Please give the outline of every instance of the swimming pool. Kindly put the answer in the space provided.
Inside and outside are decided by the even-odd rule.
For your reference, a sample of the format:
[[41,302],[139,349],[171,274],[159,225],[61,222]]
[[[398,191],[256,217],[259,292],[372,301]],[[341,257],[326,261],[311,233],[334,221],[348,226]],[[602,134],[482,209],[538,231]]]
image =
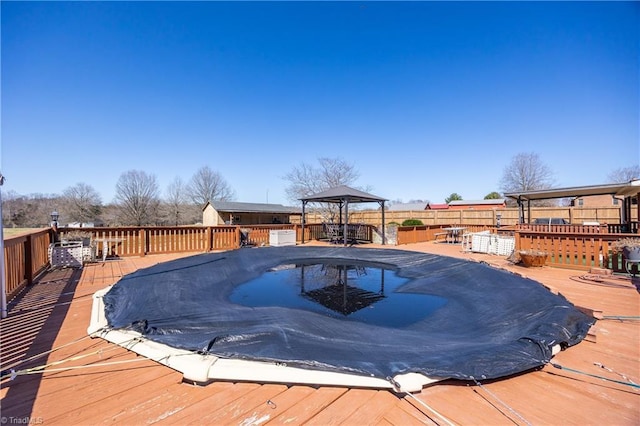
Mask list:
[[[580,343],[594,320],[583,314],[564,298],[551,293],[537,282],[475,262],[395,249],[367,249],[343,247],[274,247],[244,249],[195,256],[161,264],[126,276],[113,286],[96,295],[94,306],[96,320],[90,325],[89,333],[121,344],[134,338],[145,340],[152,358],[176,368],[176,363],[185,364],[185,377],[197,381],[208,379],[271,381],[301,383],[337,383],[352,386],[357,382],[369,387],[389,386],[388,377],[395,378],[405,375],[419,375],[425,383],[445,378],[461,379],[502,377],[544,365],[558,349]],[[374,313],[392,295],[401,298],[390,315],[395,323],[380,322]],[[269,276],[269,271],[281,278],[279,283],[258,291],[254,280]],[[196,372],[186,361],[188,353],[201,365]],[[375,280],[356,285],[358,272]],[[288,269],[297,281],[287,283],[281,272]],[[270,372],[262,375],[258,366],[272,366]],[[331,282],[328,277],[336,278],[343,273],[343,282]],[[243,365],[237,368],[226,369],[232,361]],[[284,304],[282,300],[295,298],[295,304]],[[160,351],[160,347],[169,349],[170,356]],[[294,369],[293,374],[284,374],[285,369]]]

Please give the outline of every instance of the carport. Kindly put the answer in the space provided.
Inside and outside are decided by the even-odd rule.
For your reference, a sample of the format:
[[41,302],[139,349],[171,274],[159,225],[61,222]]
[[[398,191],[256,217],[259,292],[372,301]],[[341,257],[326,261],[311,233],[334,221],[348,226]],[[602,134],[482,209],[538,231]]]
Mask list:
[[527,206],[527,222],[530,223],[531,215],[531,201],[536,200],[540,200],[597,195],[610,195],[623,197],[623,203],[621,207],[621,223],[630,233],[640,233],[640,228],[631,221],[631,213],[633,206],[633,199],[636,199],[635,209],[638,209],[638,217],[640,217],[640,204],[638,201],[640,194],[640,179],[634,179],[629,182],[575,187],[571,187],[551,189],[526,191],[506,193],[504,195],[517,201],[519,209],[519,223],[525,223],[525,201]]

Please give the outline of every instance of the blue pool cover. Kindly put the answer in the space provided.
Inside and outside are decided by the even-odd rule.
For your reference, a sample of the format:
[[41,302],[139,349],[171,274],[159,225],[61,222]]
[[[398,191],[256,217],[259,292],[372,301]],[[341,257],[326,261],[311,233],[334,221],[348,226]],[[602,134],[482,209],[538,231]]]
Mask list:
[[[123,277],[104,297],[105,311],[109,326],[118,329],[131,329],[142,333],[146,338],[178,348],[230,358],[284,363],[289,366],[370,376],[383,378],[411,372],[421,373],[431,378],[490,379],[511,375],[544,365],[551,359],[553,345],[567,347],[580,343],[595,320],[579,311],[562,296],[553,294],[538,282],[481,263],[434,255],[394,249],[368,249],[348,247],[270,247],[242,249],[220,253],[203,254],[160,264]],[[384,267],[409,280],[392,291],[444,298],[446,303],[417,322],[407,322],[404,326],[387,327],[287,306],[245,306],[231,302],[230,296],[238,286],[282,265],[319,263],[323,262]]]

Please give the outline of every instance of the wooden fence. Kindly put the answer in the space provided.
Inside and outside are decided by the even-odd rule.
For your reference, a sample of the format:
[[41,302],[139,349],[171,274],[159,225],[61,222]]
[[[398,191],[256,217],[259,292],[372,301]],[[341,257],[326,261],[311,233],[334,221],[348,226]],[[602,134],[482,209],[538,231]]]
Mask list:
[[[130,227],[108,228],[82,228],[81,231],[89,233],[96,245],[97,255],[113,257],[185,252],[204,252],[239,248],[245,234],[247,244],[258,246],[269,246],[269,231],[291,229],[296,231],[297,242],[303,238],[300,224],[285,225],[224,226],[204,227]],[[619,253],[611,251],[611,242],[631,234],[603,232],[606,228],[598,229],[588,226],[564,225],[552,225],[551,229],[546,225],[523,225],[498,227],[486,225],[466,225],[465,233],[489,230],[493,233],[507,233],[516,236],[516,250],[538,250],[548,253],[547,265],[573,269],[588,270],[593,267],[600,267],[623,273],[630,272],[638,273],[638,266],[633,264],[628,272],[625,258]],[[50,228],[28,234],[5,239],[4,244],[6,291],[9,301],[49,266],[48,250],[54,235]],[[397,227],[397,244],[408,244],[434,240],[447,224]],[[304,241],[319,240],[326,237],[322,224],[306,224]],[[71,232],[77,232],[78,228],[60,228],[57,237],[63,239]],[[373,241],[374,226],[367,226],[365,233],[367,241]]]
[[[400,211],[390,210],[385,211],[385,224],[395,223],[400,224],[407,219],[420,219],[424,225],[438,225],[455,224],[464,226],[471,225],[480,225],[493,226],[497,225],[498,215],[502,226],[510,226],[519,224],[519,209],[514,207],[491,209],[457,209],[435,210],[404,210]],[[582,224],[586,222],[598,222],[602,224],[616,224],[621,222],[620,207],[615,206],[597,207],[531,207],[531,221],[537,218],[562,218],[573,224]],[[349,209],[349,223],[362,223],[380,227],[382,220],[382,212],[378,210],[363,210]],[[319,223],[324,220],[321,213],[311,211],[306,213],[306,222]],[[638,221],[636,209],[632,209],[630,220]],[[300,216],[292,216],[291,221],[295,223],[300,222]]]

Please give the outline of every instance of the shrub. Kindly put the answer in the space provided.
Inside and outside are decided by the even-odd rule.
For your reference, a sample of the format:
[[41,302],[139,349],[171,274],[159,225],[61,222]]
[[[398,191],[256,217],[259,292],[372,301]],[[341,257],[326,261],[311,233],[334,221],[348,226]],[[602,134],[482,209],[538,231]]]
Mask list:
[[633,248],[640,247],[640,238],[632,237],[626,237],[613,242],[611,246],[614,252],[621,252],[625,248]]
[[422,221],[418,219],[407,219],[402,222],[402,226],[420,226],[424,225]]

